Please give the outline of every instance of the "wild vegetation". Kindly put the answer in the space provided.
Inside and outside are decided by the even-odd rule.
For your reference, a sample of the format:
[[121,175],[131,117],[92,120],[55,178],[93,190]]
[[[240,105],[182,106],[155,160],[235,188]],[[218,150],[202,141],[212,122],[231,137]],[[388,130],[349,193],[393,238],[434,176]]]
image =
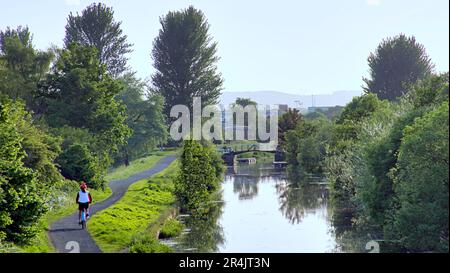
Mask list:
[[[295,128],[288,130],[283,129],[286,142],[287,159],[291,170],[307,173],[324,173],[328,179],[334,208],[333,216],[337,226],[349,226],[352,231],[366,234],[370,234],[368,239],[382,240],[385,247],[391,251],[434,252],[448,252],[448,88],[448,74],[431,74],[432,65],[425,52],[424,47],[411,38],[401,35],[382,42],[375,53],[369,57],[369,64],[372,70],[371,79],[364,79],[367,85],[365,94],[352,100],[333,122],[320,116],[313,119],[295,118]],[[337,230],[336,235],[345,248],[353,233],[347,230]],[[282,124],[288,124],[285,120],[294,120],[291,112],[282,117]],[[411,71],[408,77],[395,71]],[[364,245],[359,249],[343,249],[349,251],[362,251]],[[396,68],[401,64],[408,64],[402,69]],[[383,67],[383,73],[378,73],[379,68]]]
[[0,106],[1,112],[0,201],[5,204],[0,207],[0,245],[14,245],[25,250],[32,244],[36,245],[36,240],[46,242],[43,230],[47,229],[51,219],[70,208],[75,212],[75,206],[65,198],[74,193],[77,182],[86,181],[91,189],[97,190],[95,200],[104,198],[111,192],[106,186],[105,174],[112,163],[123,162],[127,164],[135,158],[148,155],[158,145],[164,144],[167,138],[167,131],[162,110],[162,97],[150,92],[147,85],[135,77],[126,65],[126,53],[130,52],[131,46],[120,28],[120,23],[113,19],[113,10],[103,4],[91,4],[81,14],[69,15],[63,48],[53,48],[43,51],[35,49],[32,35],[28,27],[9,28],[0,31]]
[[[95,2],[81,12],[68,15],[63,48],[54,47],[45,51],[35,49],[29,27],[8,28],[0,32],[0,104],[1,114],[0,201],[6,204],[0,208],[0,241],[2,245],[18,245],[25,250],[38,240],[45,245],[44,233],[52,221],[77,209],[69,197],[76,194],[77,182],[86,181],[95,194],[94,201],[106,198],[111,192],[107,186],[106,181],[123,178],[150,167],[164,152],[153,152],[154,148],[167,143],[168,108],[177,103],[191,105],[191,95],[201,96],[204,102],[213,103],[217,101],[223,81],[216,68],[216,45],[208,33],[209,26],[203,13],[193,7],[169,13],[161,19],[161,30],[155,41],[152,56],[157,71],[150,82],[139,80],[127,65],[127,54],[133,50],[121,28],[121,22],[115,21],[113,8]],[[218,189],[221,170],[221,160],[211,145],[202,145],[193,157],[182,156],[181,163],[185,172],[196,173],[194,166],[188,163],[191,159],[204,160],[210,173],[198,172],[195,177],[199,187],[189,194],[184,179],[187,174],[180,172],[174,185],[169,177],[155,177],[157,181],[136,183],[122,201],[93,219],[89,228],[103,250],[109,251],[129,247],[137,251],[140,239],[129,228],[141,227],[140,231],[156,220],[174,205],[176,193],[184,207],[194,210],[204,196]],[[125,225],[120,237],[110,238],[106,234],[113,225]],[[169,221],[161,233],[172,236],[178,233],[180,227]],[[183,54],[178,54],[180,48],[190,48]],[[190,75],[183,79],[171,73]],[[106,173],[111,166],[117,167],[114,172]],[[114,215],[119,215],[125,221],[117,221]],[[208,183],[206,193],[201,189]],[[175,173],[173,166],[167,171]]]
[[[97,203],[112,194],[106,182],[127,177],[150,167],[168,153],[161,150],[168,141],[168,126],[171,120],[170,109],[177,104],[192,106],[192,97],[200,96],[205,104],[216,104],[223,86],[223,79],[218,69],[217,44],[209,33],[209,24],[203,12],[192,7],[168,13],[160,19],[161,27],[150,53],[155,71],[149,81],[139,79],[127,64],[127,54],[133,50],[111,8],[94,2],[80,13],[68,15],[63,46],[42,50],[35,49],[30,28],[19,26],[0,30],[0,204],[0,252],[53,252],[46,233],[52,221],[76,211],[75,196],[80,182],[86,181]],[[449,202],[448,186],[449,148],[449,73],[437,74],[424,46],[414,38],[401,34],[382,41],[368,59],[369,77],[363,79],[365,94],[355,98],[344,107],[336,107],[303,115],[299,111],[291,109],[279,119],[279,150],[284,152],[291,172],[303,174],[324,174],[327,179],[333,205],[333,221],[350,229],[335,229],[336,237],[346,251],[358,251],[345,243],[355,238],[354,233],[363,233],[370,239],[381,241],[387,250],[414,252],[448,252],[449,236],[448,218]],[[179,159],[159,174],[133,184],[119,202],[93,216],[88,230],[102,250],[108,252],[127,251],[136,253],[171,252],[171,248],[158,241],[157,234],[162,238],[178,236],[186,224],[193,230],[184,238],[199,251],[215,251],[224,238],[217,221],[222,209],[220,187],[224,170],[223,162],[214,145],[206,141],[186,140],[182,142],[170,142],[174,146],[182,146]],[[302,214],[296,214],[295,205],[282,200],[282,209],[291,222],[300,221]],[[190,216],[183,224],[170,217],[176,208]],[[243,106],[257,104],[249,98],[238,98],[234,104]],[[306,203],[315,204],[305,190],[299,198]],[[279,188],[283,193],[282,199],[300,191]],[[233,148],[257,141],[226,143]],[[269,155],[250,152],[242,155],[264,158]]]
[[214,146],[208,143],[203,143],[193,140],[186,140],[183,144],[183,149],[180,158],[180,169],[175,180],[175,193],[180,203],[182,210],[193,214],[200,215],[206,213],[210,207],[208,204],[212,199],[211,197],[219,190],[221,180],[224,170],[224,166],[222,160],[216,151]]
[[183,229],[183,224],[177,220],[175,219],[169,219],[165,221],[161,229],[159,234],[159,238],[163,239],[166,238],[176,237],[176,236],[180,235]]

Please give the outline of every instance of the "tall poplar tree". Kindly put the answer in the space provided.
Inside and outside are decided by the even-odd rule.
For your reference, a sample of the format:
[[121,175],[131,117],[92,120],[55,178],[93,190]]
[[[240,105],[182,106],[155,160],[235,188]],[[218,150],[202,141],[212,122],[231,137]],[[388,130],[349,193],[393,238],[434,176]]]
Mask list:
[[216,64],[219,59],[216,54],[217,52],[217,43],[212,41],[212,38],[209,33],[209,25],[202,11],[196,9],[191,6],[188,8],[180,11],[170,12],[160,19],[161,27],[159,34],[155,40],[152,55],[156,72],[152,77],[152,81],[156,91],[165,97],[165,114],[169,116],[171,107],[178,104],[192,106],[192,99],[195,95],[201,97],[204,105],[217,103],[219,97],[222,89],[223,80],[220,73],[218,73]]
[[98,55],[101,63],[106,65],[108,73],[114,76],[122,74],[127,68],[126,64],[127,62],[126,54],[132,51],[131,48],[132,45],[127,42],[127,35],[124,35],[121,28],[121,22],[114,21],[114,12],[112,8],[100,3],[93,3],[82,11],[81,14],[70,14],[67,20],[66,33],[64,41],[67,48],[73,42],[84,45],[95,46],[98,51]]

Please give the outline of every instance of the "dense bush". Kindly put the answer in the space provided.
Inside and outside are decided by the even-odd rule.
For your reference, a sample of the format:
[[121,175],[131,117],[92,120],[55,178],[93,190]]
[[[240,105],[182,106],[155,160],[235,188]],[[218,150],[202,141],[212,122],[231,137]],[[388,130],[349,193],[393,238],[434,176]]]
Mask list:
[[23,137],[18,130],[16,125],[23,121],[27,114],[24,109],[23,104],[0,97],[0,198],[0,240],[5,239],[10,241],[22,243],[31,238],[36,234],[39,217],[44,213],[46,209],[43,203],[42,194],[36,178],[36,172],[24,165],[23,159],[27,156],[22,146]]
[[343,206],[349,209],[354,209],[354,205],[351,200],[354,198],[356,189],[355,178],[357,174],[355,166],[358,165],[361,160],[357,152],[359,149],[357,142],[361,137],[361,132],[364,126],[364,122],[376,113],[387,113],[388,108],[388,104],[377,99],[376,95],[370,94],[366,94],[362,96],[354,98],[343,110],[341,114],[331,128],[331,136],[324,165],[326,170],[332,193],[331,198],[338,207]]
[[223,172],[223,163],[219,159],[221,158],[216,155],[216,151],[211,148],[213,147],[203,146],[199,141],[187,140],[183,144],[183,149],[180,158],[180,170],[175,182],[175,192],[180,202],[183,209],[193,213],[203,213],[206,206],[210,199],[210,195],[218,189],[220,185],[220,179]]
[[289,108],[287,112],[282,115],[279,119],[278,124],[278,140],[279,148],[282,150],[286,150],[287,141],[287,137],[286,135],[288,131],[295,129],[298,125],[299,123],[303,122],[303,117],[297,109],[293,109]]
[[63,151],[58,157],[57,162],[63,167],[61,170],[62,175],[68,179],[78,181],[83,181],[87,183],[89,187],[96,188],[101,188],[104,184],[101,167],[98,164],[98,160],[92,155],[90,151],[85,144],[73,144]]
[[36,126],[33,122],[31,116],[27,115],[21,122],[17,124],[17,129],[23,138],[21,145],[26,153],[26,157],[23,159],[24,165],[36,171],[38,181],[48,186],[49,186],[63,179],[57,166],[55,163],[56,158],[61,152],[61,139],[52,135],[46,131],[45,126]]
[[130,254],[131,253],[169,253],[173,251],[170,247],[159,242],[158,239],[151,235],[147,234],[141,236],[134,241],[131,245],[129,249]]
[[159,238],[169,238],[177,236],[182,233],[183,228],[183,224],[178,221],[175,219],[169,219],[165,221],[161,229],[159,234]]
[[395,180],[395,191],[398,203],[391,220],[392,228],[388,226],[388,236],[399,241],[407,248],[413,251],[431,251],[448,252],[449,242],[449,174],[448,170],[449,164],[449,109],[448,102],[444,102],[440,107],[415,120],[414,124],[405,127],[404,134],[398,155],[398,161],[392,175]]
[[289,130],[286,134],[286,147],[287,153],[286,157],[288,162],[291,166],[297,166],[303,173],[319,173],[323,171],[323,163],[326,153],[326,146],[330,138],[330,129],[331,123],[328,119],[322,118],[318,118],[316,119],[299,122],[294,130]]
[[[354,230],[369,227],[373,238],[383,237],[403,250],[414,251],[448,251],[448,74],[432,76],[411,86],[408,94],[396,102],[387,104],[385,102],[375,103],[382,107],[373,108],[369,115],[359,118],[363,114],[347,115],[355,105],[348,104],[349,109],[344,109],[343,115],[334,126],[335,133],[326,159],[327,173],[331,186],[332,199],[340,210],[343,206],[352,212],[351,220]],[[345,122],[351,124],[353,137],[345,138],[349,134],[343,133],[342,126]]]
[[[355,176],[358,181],[357,186],[357,193],[356,197],[360,203],[364,205],[365,212],[375,224],[383,226],[386,220],[385,217],[394,204],[393,201],[394,193],[393,191],[394,183],[392,178],[389,174],[392,168],[394,168],[397,161],[398,150],[400,146],[403,135],[403,129],[414,122],[415,118],[421,116],[423,112],[419,109],[410,109],[408,105],[405,109],[396,109],[393,113],[388,110],[376,113],[369,122],[368,120],[360,135],[360,141],[357,142],[358,150],[356,154],[361,159],[357,165],[360,171]],[[383,128],[376,133],[374,127]],[[382,122],[384,126],[379,126]],[[391,106],[394,108],[399,106]]]

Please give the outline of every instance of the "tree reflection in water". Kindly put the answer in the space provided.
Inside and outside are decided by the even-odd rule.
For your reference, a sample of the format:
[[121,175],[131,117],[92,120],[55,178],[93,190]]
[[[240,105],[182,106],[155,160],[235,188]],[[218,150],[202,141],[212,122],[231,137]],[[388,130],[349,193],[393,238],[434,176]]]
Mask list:
[[258,177],[241,175],[236,175],[233,179],[233,192],[238,194],[240,200],[251,199],[257,195],[258,193],[258,184],[259,180]]
[[[270,164],[256,165],[241,165],[228,169],[225,180],[232,183],[233,194],[238,196],[239,200],[246,202],[251,199],[256,200],[257,194],[271,194],[258,188],[265,183],[275,183],[275,192],[279,210],[286,219],[292,224],[300,224],[307,215],[318,214],[320,218],[325,220],[336,243],[332,251],[341,252],[365,252],[364,248],[368,238],[374,238],[366,232],[357,231],[352,223],[352,210],[345,206],[338,206],[328,201],[328,189],[323,177],[302,175],[275,168]],[[175,251],[186,252],[218,252],[225,244],[224,230],[219,221],[224,207],[222,192],[214,199],[218,201],[211,203],[209,213],[200,217],[185,217],[185,226],[191,231],[178,237]]]
[[276,184],[277,193],[279,197],[280,206],[280,210],[283,214],[292,224],[296,224],[300,223],[307,213],[316,213],[320,207],[325,209],[322,211],[326,211],[327,205],[328,190],[327,190],[326,185],[322,184],[323,180],[322,177],[307,176],[289,172],[287,181]]
[[326,214],[322,216],[329,222],[331,227],[330,231],[333,235],[336,243],[333,252],[366,252],[365,248],[365,244],[373,239],[373,233],[365,228],[357,228],[352,222],[354,210],[347,204],[335,204],[328,200],[329,192],[326,182],[326,177],[303,174],[289,170],[287,180],[276,185],[278,195],[280,204],[280,210],[287,219],[293,224],[297,224],[301,222],[307,214],[322,212]]
[[258,183],[263,182],[268,179],[277,180],[281,179],[280,175],[284,176],[284,172],[283,172],[278,169],[274,169],[271,164],[260,164],[256,165],[248,164],[239,164],[241,165],[236,165],[229,169],[226,175],[226,179],[233,181],[233,192],[238,194],[239,200],[252,199],[258,195]]
[[217,193],[217,197],[213,202],[209,204],[209,212],[200,216],[192,216],[186,217],[184,223],[186,228],[191,230],[178,238],[178,245],[175,247],[177,251],[183,252],[187,251],[198,252],[217,252],[220,245],[224,244],[224,238],[223,229],[220,225],[218,220],[222,213],[223,205],[224,205],[221,193]]
[[293,224],[299,224],[307,214],[321,211],[326,212],[325,218],[330,221],[331,231],[336,241],[334,252],[366,252],[365,248],[365,244],[374,238],[371,235],[371,231],[362,226],[357,226],[352,223],[354,213],[354,209],[348,204],[337,204],[328,200],[329,192],[326,182],[326,177],[308,175],[290,170],[289,169],[286,183],[277,184],[277,190],[280,202],[280,209],[285,217]]

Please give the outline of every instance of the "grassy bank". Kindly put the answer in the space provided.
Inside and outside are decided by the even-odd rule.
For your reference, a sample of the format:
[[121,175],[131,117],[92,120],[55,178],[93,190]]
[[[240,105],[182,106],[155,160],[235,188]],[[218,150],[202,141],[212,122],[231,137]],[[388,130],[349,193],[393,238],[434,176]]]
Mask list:
[[[56,252],[49,238],[48,233],[49,227],[57,220],[76,212],[77,208],[75,201],[75,197],[79,189],[78,183],[73,181],[66,181],[56,184],[51,193],[49,204],[49,210],[41,219],[39,225],[39,233],[29,244],[24,246],[8,245],[8,252],[46,253],[51,252]],[[176,151],[171,150],[161,152],[157,151],[150,154],[146,157],[132,161],[128,167],[120,166],[109,171],[105,178],[108,182],[114,180],[126,178],[134,174],[150,168],[158,161],[165,156]],[[92,196],[94,204],[102,201],[108,198],[112,194],[111,190],[108,186],[105,190],[99,190],[89,189]]]
[[274,159],[274,155],[273,153],[265,152],[261,152],[252,151],[244,153],[238,155],[237,157],[240,158],[256,158],[256,159],[258,163],[272,163]]
[[106,181],[111,181],[123,179],[127,178],[132,175],[143,171],[150,168],[159,160],[163,157],[176,152],[177,151],[172,149],[168,149],[164,151],[155,151],[149,154],[148,156],[131,161],[129,166],[122,165],[116,168],[110,169],[108,173],[105,177]]
[[173,209],[175,198],[173,194],[173,185],[172,180],[176,172],[177,166],[176,160],[166,169],[148,179],[141,180],[131,185],[124,197],[115,204],[93,216],[88,226],[88,230],[100,248],[105,252],[118,252],[131,246],[136,239],[144,234],[156,238],[156,232]]

